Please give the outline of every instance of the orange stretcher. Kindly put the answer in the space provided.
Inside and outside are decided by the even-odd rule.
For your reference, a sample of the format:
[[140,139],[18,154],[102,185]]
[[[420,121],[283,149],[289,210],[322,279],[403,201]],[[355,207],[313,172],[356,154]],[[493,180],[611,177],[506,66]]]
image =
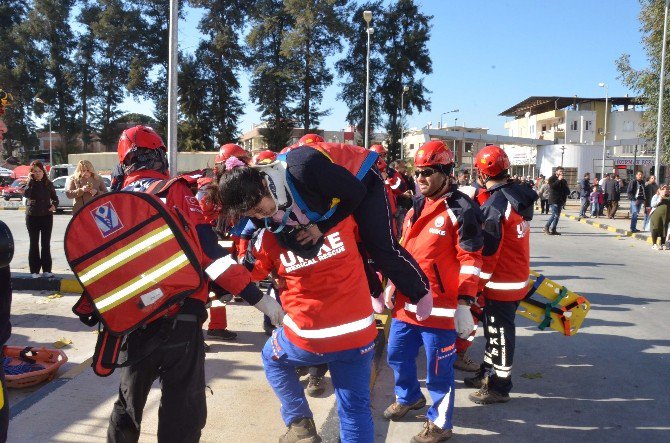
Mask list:
[[62,350],[28,347],[4,346],[2,350],[2,358],[5,371],[6,386],[9,388],[22,388],[31,386],[54,378],[59,367],[69,360],[66,355]]
[[539,329],[543,330],[549,327],[567,336],[571,336],[577,333],[590,309],[590,303],[586,298],[569,290],[561,285],[532,270],[531,269],[527,296],[520,304],[517,310],[518,314],[537,323]]

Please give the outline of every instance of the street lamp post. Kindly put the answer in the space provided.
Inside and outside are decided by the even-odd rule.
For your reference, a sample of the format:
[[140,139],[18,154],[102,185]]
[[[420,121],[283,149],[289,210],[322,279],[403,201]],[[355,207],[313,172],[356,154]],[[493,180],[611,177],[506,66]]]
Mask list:
[[601,82],[597,84],[599,87],[603,87],[605,91],[605,110],[604,119],[603,142],[602,158],[601,173],[601,179],[605,176],[605,167],[606,145],[607,123],[609,110],[608,107],[608,88],[607,83]]
[[459,109],[455,109],[450,111],[444,112],[442,113],[440,117],[440,129],[444,128],[443,127],[443,122],[442,117],[447,114],[451,113],[455,113],[459,112]]
[[370,37],[374,30],[370,26],[370,22],[372,18],[372,11],[363,11],[363,17],[366,23],[367,43],[366,66],[366,87],[365,110],[365,121],[364,144],[365,149],[368,149],[369,129],[369,86],[370,64]]
[[168,81],[168,126],[167,130],[168,148],[168,156],[170,175],[175,177],[178,173],[177,156],[178,123],[177,116],[177,88],[178,76],[177,72],[178,62],[178,0],[170,0],[169,7],[170,18],[169,25],[169,40]]
[[405,117],[406,117],[404,105],[404,93],[408,92],[409,90],[409,86],[405,85],[401,93],[401,117],[402,115],[401,122],[401,151],[400,156],[401,160],[404,159],[404,133]]
[[670,0],[666,0],[665,3],[664,22],[662,47],[660,80],[659,83],[659,97],[657,119],[656,146],[655,155],[654,172],[659,179],[659,171],[660,140],[661,136],[662,114],[663,99],[664,87],[665,65],[666,44],[667,34],[667,27],[668,11]]
[[[48,106],[49,114],[49,161],[50,167],[53,166],[52,149],[52,123],[51,106]],[[44,105],[47,106],[46,102],[44,102],[41,98],[37,97],[36,96],[35,101]]]
[[564,155],[565,149],[566,149],[564,145],[562,145],[561,150],[561,167],[563,167],[564,161]]

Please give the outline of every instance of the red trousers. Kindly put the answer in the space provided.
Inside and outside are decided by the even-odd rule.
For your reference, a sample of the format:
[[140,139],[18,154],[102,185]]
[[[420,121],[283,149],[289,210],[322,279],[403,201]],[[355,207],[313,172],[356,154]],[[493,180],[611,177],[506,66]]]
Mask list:
[[227,323],[226,306],[218,306],[216,307],[210,307],[209,323],[208,330],[227,329]]

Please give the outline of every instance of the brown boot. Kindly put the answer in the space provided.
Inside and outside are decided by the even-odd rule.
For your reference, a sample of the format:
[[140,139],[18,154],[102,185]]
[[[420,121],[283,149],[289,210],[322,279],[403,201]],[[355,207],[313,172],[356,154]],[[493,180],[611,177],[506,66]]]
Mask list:
[[424,424],[424,429],[418,434],[411,439],[410,443],[435,443],[445,441],[452,437],[453,433],[451,429],[444,429],[444,430],[437,426],[431,421],[427,420]]
[[395,421],[403,417],[411,410],[417,410],[422,408],[426,405],[426,401],[425,397],[421,397],[418,401],[411,405],[406,406],[401,404],[397,400],[393,403],[385,410],[383,414],[384,418],[390,420]]
[[479,371],[480,365],[476,363],[467,356],[466,351],[461,352],[457,353],[457,358],[454,363],[453,367],[455,369],[467,372],[474,372]]
[[295,421],[289,425],[289,428],[285,434],[279,439],[279,443],[320,443],[322,441],[317,432],[313,418],[302,418]]
[[477,391],[469,395],[469,399],[475,403],[483,405],[489,404],[500,403],[504,403],[509,402],[510,398],[509,394],[500,393],[490,389],[486,385]]

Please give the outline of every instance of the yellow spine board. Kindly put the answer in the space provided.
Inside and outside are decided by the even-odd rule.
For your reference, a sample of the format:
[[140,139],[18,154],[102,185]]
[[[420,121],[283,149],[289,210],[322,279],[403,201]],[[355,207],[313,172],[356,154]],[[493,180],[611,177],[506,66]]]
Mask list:
[[[551,320],[549,327],[566,335],[570,336],[577,333],[590,309],[590,302],[578,294],[566,289],[565,293],[552,310],[550,314]],[[534,322],[541,324],[545,318],[546,312],[546,304],[553,304],[561,293],[563,286],[531,270],[529,286],[529,291],[539,278],[543,277],[530,300],[525,300],[520,303],[517,313]]]

